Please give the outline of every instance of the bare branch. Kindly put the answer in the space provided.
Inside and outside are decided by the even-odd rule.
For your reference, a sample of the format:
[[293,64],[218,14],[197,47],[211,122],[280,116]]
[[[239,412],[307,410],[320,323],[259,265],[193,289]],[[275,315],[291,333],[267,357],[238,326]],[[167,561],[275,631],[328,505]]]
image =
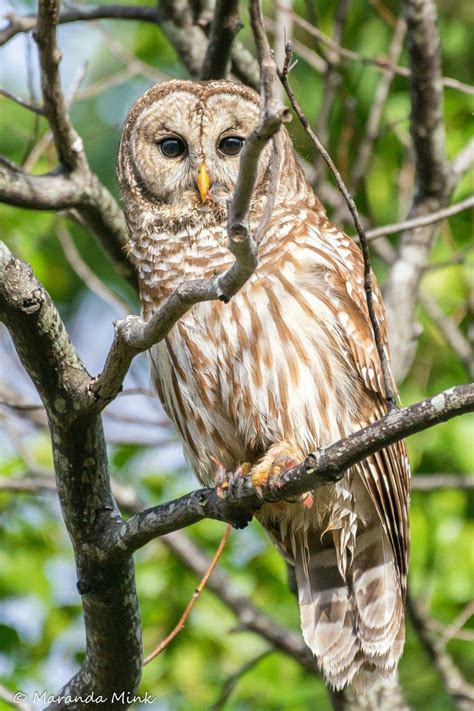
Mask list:
[[403,7],[407,24],[407,33],[411,72],[410,86],[411,104],[410,128],[414,144],[417,170],[418,194],[415,198],[415,202],[419,202],[421,198],[445,196],[448,185],[450,169],[446,153],[443,113],[443,100],[441,56],[435,4],[430,0],[404,0]]
[[431,491],[439,489],[454,489],[467,490],[474,489],[474,475],[440,474],[419,474],[415,475],[412,480],[412,489],[422,491]]
[[385,225],[377,228],[366,230],[366,236],[369,241],[375,240],[382,236],[415,229],[416,228],[434,224],[470,208],[474,206],[474,196],[471,196],[466,199],[452,205],[433,212],[396,223]]
[[[235,585],[222,569],[218,568],[210,578],[207,586],[218,598],[225,605],[235,614],[239,623],[239,631],[248,630],[259,635],[275,648],[291,657],[300,664],[310,673],[315,676],[319,676],[313,655],[306,646],[300,634],[284,627],[257,608],[243,595],[237,590]],[[201,578],[209,566],[209,559],[193,542],[183,531],[176,531],[160,538],[161,542],[191,570]]]
[[0,95],[5,97],[16,103],[26,109],[40,116],[44,116],[44,111],[43,107],[30,103],[19,97],[13,94],[4,88],[0,88]]
[[56,229],[58,238],[67,260],[74,271],[89,289],[107,303],[111,305],[117,310],[119,314],[127,314],[129,310],[128,304],[102,281],[95,274],[84,260],[75,245],[72,237],[66,226],[59,224]]
[[[455,185],[446,154],[443,115],[443,91],[440,48],[435,4],[433,0],[404,0],[403,6],[407,23],[409,54],[411,70],[410,89],[412,104],[410,126],[415,152],[417,189],[408,219],[427,215],[445,206]],[[412,230],[408,229],[401,235],[399,256],[390,272],[384,293],[388,319],[393,370],[397,380],[401,379],[407,371],[415,354],[417,339],[413,329],[421,275],[428,261],[436,231],[436,226],[428,225]],[[400,299],[401,292],[405,298]]]
[[[73,22],[106,19],[138,20],[158,24],[160,21],[159,11],[152,7],[109,5],[102,6],[84,6],[62,10],[58,18],[58,24],[64,24]],[[9,13],[4,16],[10,22],[0,33],[0,46],[7,42],[19,33],[28,32],[35,29],[37,21],[37,17],[33,14],[24,16],[17,15],[13,13]]]
[[322,143],[313,131],[292,90],[288,80],[288,68],[292,52],[291,43],[287,47],[287,55],[283,71],[279,75],[293,108],[306,132],[320,152],[335,178],[337,185],[347,204],[352,217],[360,240],[364,262],[364,282],[368,311],[373,331],[374,338],[380,361],[384,381],[386,402],[389,410],[396,407],[396,395],[386,353],[381,339],[380,330],[373,304],[370,257],[366,235],[355,204],[344,183],[340,174]]
[[350,186],[352,193],[356,193],[362,179],[366,173],[375,141],[378,135],[383,112],[395,72],[394,67],[400,55],[406,32],[406,22],[402,19],[398,19],[388,54],[389,67],[384,71],[376,90],[367,122],[365,133],[359,144],[357,154],[354,160]]
[[79,203],[82,196],[82,186],[75,180],[75,176],[67,174],[49,174],[41,176],[28,174],[17,166],[1,159],[0,164],[0,200],[11,205],[38,210],[59,210],[72,207]]
[[[339,56],[336,52],[329,51],[327,54],[327,65],[324,78],[324,86],[322,92],[322,101],[318,113],[316,125],[316,133],[324,146],[328,143],[329,135],[328,126],[331,112],[341,80],[341,76],[339,72]],[[339,45],[341,41],[344,27],[350,3],[349,0],[340,0],[337,5],[333,33],[333,42]],[[314,165],[320,183],[324,176],[323,167],[324,160],[319,150],[315,156]]]
[[237,527],[245,526],[253,512],[261,506],[262,500],[275,502],[340,480],[347,469],[368,456],[403,438],[463,413],[474,410],[474,384],[454,387],[438,395],[406,408],[394,410],[375,423],[354,433],[334,444],[309,455],[306,461],[282,475],[277,490],[268,485],[262,488],[261,497],[255,491],[250,478],[242,477],[239,490],[226,499],[220,498],[215,489],[202,489],[170,502],[151,508],[129,519],[106,544],[120,551],[135,551],[154,538],[194,523],[207,517],[230,522]]
[[52,132],[60,161],[71,170],[88,168],[84,153],[82,140],[73,127],[69,117],[66,102],[62,92],[59,73],[59,67],[61,56],[56,40],[56,26],[59,15],[59,3],[52,0],[39,0],[38,13],[35,37],[39,50],[44,111]]
[[474,165],[474,139],[471,139],[462,150],[457,155],[452,162],[453,181],[456,183],[459,178]]
[[458,327],[451,317],[444,313],[436,301],[427,294],[420,293],[420,302],[423,307],[432,320],[436,323],[445,339],[463,363],[469,376],[474,380],[474,358],[471,346]]
[[[331,50],[345,59],[373,66],[383,70],[392,68],[391,64],[388,60],[363,56],[353,51],[340,46],[320,30],[296,13],[294,13],[294,22],[308,33],[327,46]],[[444,86],[461,91],[470,95],[474,95],[474,88],[469,85],[452,78],[446,77],[442,77],[440,81]],[[411,77],[411,70],[407,67],[395,65],[393,69],[398,76]],[[295,52],[299,51],[295,43]]]
[[214,15],[211,26],[208,45],[201,69],[200,76],[202,80],[217,79],[223,79],[227,77],[230,69],[232,45],[235,37],[242,27],[240,16],[238,0],[216,0]]

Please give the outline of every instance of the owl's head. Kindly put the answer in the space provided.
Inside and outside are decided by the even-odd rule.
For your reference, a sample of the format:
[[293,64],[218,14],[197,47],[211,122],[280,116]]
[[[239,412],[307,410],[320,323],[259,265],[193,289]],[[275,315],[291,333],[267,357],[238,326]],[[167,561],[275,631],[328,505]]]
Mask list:
[[[118,174],[126,209],[130,207],[130,201],[160,207],[170,218],[185,214],[225,210],[225,204],[235,187],[238,175],[241,152],[246,138],[258,122],[260,99],[258,94],[249,88],[229,81],[193,82],[186,81],[170,81],[151,87],[131,108],[124,126],[118,160]],[[260,159],[254,196],[263,196],[269,179],[269,170],[272,158],[271,144],[267,144]],[[292,154],[291,144],[285,131],[285,143]]]

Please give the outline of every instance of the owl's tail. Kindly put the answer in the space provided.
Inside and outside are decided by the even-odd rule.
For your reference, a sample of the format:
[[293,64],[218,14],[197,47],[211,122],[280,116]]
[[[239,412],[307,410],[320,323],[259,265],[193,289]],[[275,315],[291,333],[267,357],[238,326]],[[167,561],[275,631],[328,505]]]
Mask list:
[[331,533],[326,533],[322,540],[316,531],[308,530],[294,546],[295,575],[297,584],[302,628],[305,642],[315,655],[327,683],[337,691],[350,684],[361,694],[377,683],[393,676],[403,649],[404,637],[404,610],[403,597],[391,546],[378,518],[366,529],[357,533],[352,559],[348,560],[347,571],[342,571]]

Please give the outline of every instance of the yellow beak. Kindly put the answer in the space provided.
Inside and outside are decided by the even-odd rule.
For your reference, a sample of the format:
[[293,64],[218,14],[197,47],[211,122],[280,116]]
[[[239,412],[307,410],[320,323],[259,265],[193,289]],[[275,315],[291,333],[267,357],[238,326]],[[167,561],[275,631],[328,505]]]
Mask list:
[[198,173],[197,184],[200,193],[202,204],[206,201],[211,183],[204,160],[200,165]]

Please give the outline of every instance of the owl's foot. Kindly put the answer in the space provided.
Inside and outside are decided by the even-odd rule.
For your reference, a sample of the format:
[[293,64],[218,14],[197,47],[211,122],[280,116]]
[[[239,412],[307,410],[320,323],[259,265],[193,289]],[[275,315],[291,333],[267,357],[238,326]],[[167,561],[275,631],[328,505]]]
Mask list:
[[[259,497],[264,498],[262,490],[264,486],[268,486],[275,491],[281,487],[284,481],[284,474],[300,464],[302,460],[298,453],[294,449],[287,445],[276,445],[270,449],[260,462],[251,471],[252,483]],[[301,495],[283,500],[288,503],[301,503],[305,506],[312,506],[313,502],[313,497],[312,492],[307,492]]]
[[246,462],[242,463],[236,470],[230,471],[226,469],[222,462],[214,458],[213,459],[217,467],[214,479],[214,483],[218,496],[223,499],[234,496],[236,494],[240,491],[245,480],[249,476],[251,465]]
[[262,490],[264,486],[269,486],[273,490],[280,488],[283,474],[300,463],[296,458],[285,452],[282,453],[270,459],[266,455],[262,461],[251,470],[252,483],[259,496],[263,497]]

